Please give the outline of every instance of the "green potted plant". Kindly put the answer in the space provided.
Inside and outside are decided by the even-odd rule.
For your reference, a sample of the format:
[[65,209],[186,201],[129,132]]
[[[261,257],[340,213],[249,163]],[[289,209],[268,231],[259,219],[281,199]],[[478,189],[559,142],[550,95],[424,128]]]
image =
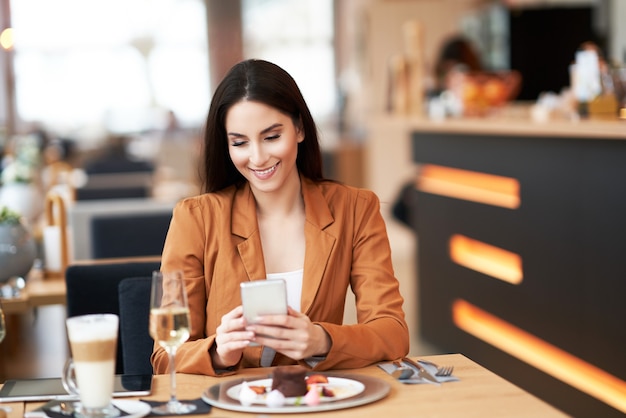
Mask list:
[[0,284],[4,283],[15,277],[21,277],[25,278],[32,267],[36,257],[36,244],[29,230],[23,222],[21,214],[5,206],[0,206]]
[[7,152],[2,158],[0,173],[0,206],[5,206],[18,212],[30,222],[34,221],[41,213],[43,209],[43,196],[40,186],[39,172],[41,164],[41,155],[37,138],[34,134],[13,137]]
[[5,206],[0,207],[0,225],[17,225],[21,223],[21,216],[17,211],[12,210]]

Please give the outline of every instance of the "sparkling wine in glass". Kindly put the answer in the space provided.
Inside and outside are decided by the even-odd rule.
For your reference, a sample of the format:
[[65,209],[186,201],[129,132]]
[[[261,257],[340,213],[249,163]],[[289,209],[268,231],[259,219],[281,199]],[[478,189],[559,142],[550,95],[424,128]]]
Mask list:
[[172,271],[170,272],[154,272],[152,280],[150,320],[150,335],[159,345],[165,349],[169,356],[170,382],[170,400],[166,403],[152,409],[153,413],[164,415],[185,414],[195,410],[195,405],[179,401],[176,396],[176,381],[175,358],[177,349],[190,337],[190,316],[184,284],[182,271]]

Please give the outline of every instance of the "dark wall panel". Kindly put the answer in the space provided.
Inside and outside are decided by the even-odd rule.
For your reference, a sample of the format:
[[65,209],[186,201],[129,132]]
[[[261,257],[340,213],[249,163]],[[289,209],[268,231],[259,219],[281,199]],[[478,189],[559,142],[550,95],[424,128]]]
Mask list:
[[[460,298],[622,379],[626,379],[626,305],[623,301],[626,289],[626,142],[617,140],[573,139],[553,137],[489,136],[418,132],[413,134],[413,160],[418,164],[429,163],[516,178],[521,185],[521,206],[517,209],[504,208],[415,191],[413,225],[418,237],[419,319],[422,338],[448,352],[461,352],[563,410],[576,416],[621,416],[616,410],[456,328],[452,321],[451,308],[453,300]],[[519,285],[512,285],[456,264],[449,257],[449,238],[455,234],[460,234],[518,253],[523,259],[524,281]]]

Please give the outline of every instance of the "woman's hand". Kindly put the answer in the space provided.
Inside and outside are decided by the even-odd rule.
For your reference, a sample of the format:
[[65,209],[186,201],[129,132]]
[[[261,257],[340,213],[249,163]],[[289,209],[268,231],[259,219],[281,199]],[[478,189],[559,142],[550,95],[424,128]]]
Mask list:
[[295,360],[299,360],[311,357],[317,355],[326,355],[330,349],[330,338],[321,326],[313,324],[305,314],[296,311],[289,307],[288,310],[288,315],[268,315],[260,317],[257,323],[248,326],[244,329],[255,333],[254,341],[260,344],[274,349],[274,350]]
[[254,336],[254,332],[245,329],[245,323],[242,306],[238,306],[223,316],[220,324],[216,330],[215,344],[210,353],[213,363],[213,367],[217,369],[230,367],[238,363],[243,353],[243,349],[249,345]]

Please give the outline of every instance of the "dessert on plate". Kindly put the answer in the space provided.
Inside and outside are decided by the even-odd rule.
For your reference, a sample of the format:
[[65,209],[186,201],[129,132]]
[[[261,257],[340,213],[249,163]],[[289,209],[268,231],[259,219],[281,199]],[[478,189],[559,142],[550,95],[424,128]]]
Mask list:
[[296,366],[280,366],[275,368],[272,374],[271,385],[267,385],[245,382],[242,383],[239,393],[239,400],[243,405],[248,406],[256,402],[261,402],[270,407],[279,407],[285,404],[288,398],[296,398],[301,400],[291,401],[297,404],[301,404],[312,406],[317,405],[321,402],[321,398],[334,398],[335,395],[332,389],[325,387],[329,382],[328,377],[321,374],[311,374],[307,376],[308,369],[298,365]]
[[286,397],[291,397],[304,396],[307,392],[307,385],[306,378],[307,368],[300,366],[280,366],[275,368],[272,374],[272,385],[271,390],[278,390]]

